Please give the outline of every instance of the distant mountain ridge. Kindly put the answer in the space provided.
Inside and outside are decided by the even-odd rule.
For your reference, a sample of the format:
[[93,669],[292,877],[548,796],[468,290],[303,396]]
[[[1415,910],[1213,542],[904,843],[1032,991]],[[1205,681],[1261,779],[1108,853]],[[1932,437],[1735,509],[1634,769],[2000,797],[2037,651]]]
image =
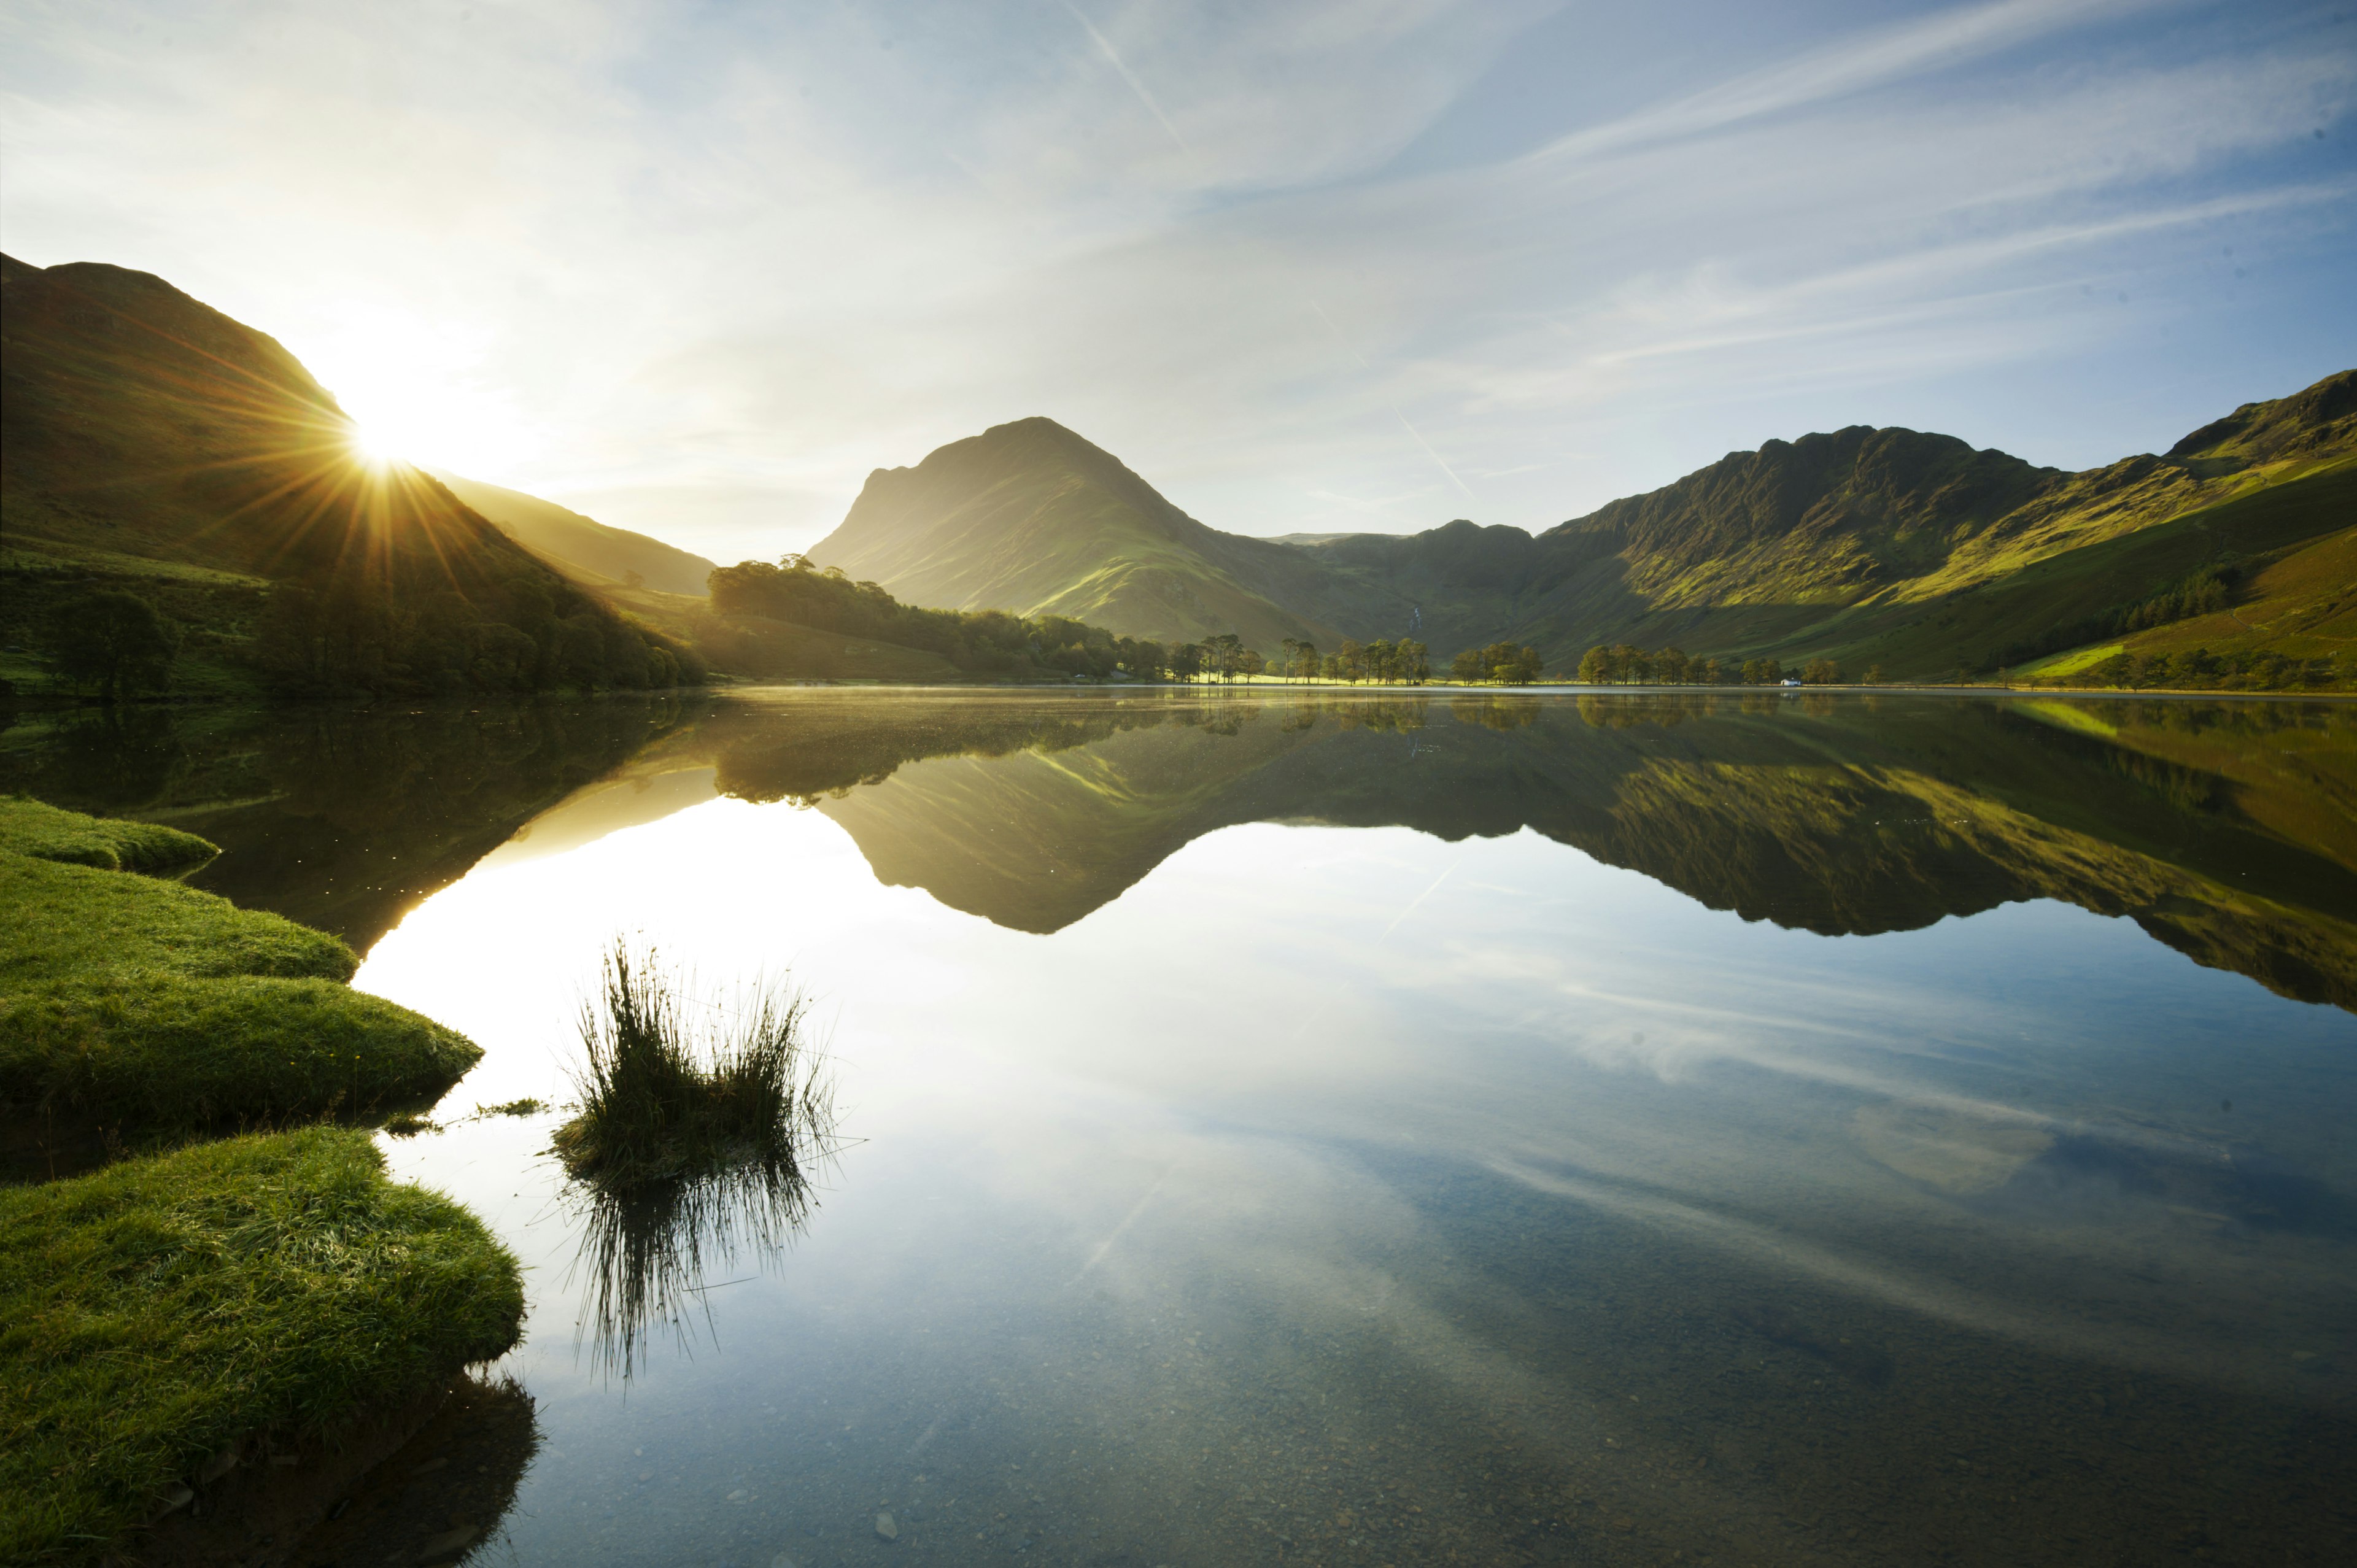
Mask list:
[[[1459,520],[1417,534],[1297,534],[1262,540],[1219,532],[1187,515],[1115,458],[1050,419],[1027,418],[939,449],[915,467],[877,470],[839,527],[811,556],[917,602],[1080,616],[1126,635],[1171,639],[1234,631],[1269,653],[1280,639],[1417,636],[1438,654],[1505,638],[1537,644],[1561,670],[1591,643],[1623,641],[1727,656],[1832,657],[1903,679],[2018,664],[2060,653],[2066,632],[2099,636],[2107,618],[2208,564],[2248,574],[2309,551],[2287,578],[2330,585],[2357,508],[2357,371],[2343,371],[2289,397],[2244,406],[2154,455],[2071,474],[1943,435],[1859,425],[1737,452],[1648,494],[1622,499],[1540,533]],[[2340,625],[2337,597],[2301,591],[2258,639],[2306,658],[2357,647],[2357,626]],[[2248,641],[2256,628],[2228,616],[2210,631]]]

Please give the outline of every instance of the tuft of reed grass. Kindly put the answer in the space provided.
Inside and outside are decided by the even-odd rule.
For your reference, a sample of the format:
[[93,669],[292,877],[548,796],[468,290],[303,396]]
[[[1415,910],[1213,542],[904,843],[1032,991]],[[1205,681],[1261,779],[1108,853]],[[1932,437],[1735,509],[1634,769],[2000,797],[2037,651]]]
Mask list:
[[554,1133],[555,1150],[576,1180],[572,1197],[582,1211],[582,1244],[575,1264],[593,1277],[578,1331],[594,1327],[598,1363],[608,1373],[630,1377],[665,1325],[686,1345],[698,1309],[709,1320],[705,1271],[748,1254],[764,1268],[804,1225],[813,1206],[810,1170],[834,1150],[833,1093],[805,1040],[807,1002],[791,987],[759,983],[726,1005],[694,994],[686,978],[664,971],[653,950],[637,951],[618,939],[603,956],[599,991],[582,1009],[584,1064],[576,1076],[580,1112]]
[[580,1022],[585,1064],[575,1076],[580,1112],[554,1133],[554,1148],[570,1174],[613,1190],[729,1169],[773,1167],[791,1172],[833,1125],[829,1090],[805,1055],[806,1000],[790,986],[758,983],[728,1008],[691,995],[685,977],[664,972],[653,950],[640,952],[618,939],[602,957],[599,993],[584,1003]]

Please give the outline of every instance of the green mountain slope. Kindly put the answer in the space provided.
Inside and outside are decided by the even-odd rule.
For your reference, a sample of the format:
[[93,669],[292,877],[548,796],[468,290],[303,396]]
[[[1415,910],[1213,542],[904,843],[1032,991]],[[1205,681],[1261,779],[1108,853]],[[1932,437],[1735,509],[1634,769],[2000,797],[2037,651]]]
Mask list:
[[349,692],[450,693],[673,683],[695,662],[668,639],[632,626],[523,550],[431,478],[404,465],[373,466],[355,455],[350,424],[334,400],[279,343],[148,274],[91,263],[40,269],[6,258],[0,267],[0,528],[7,547],[0,628],[8,645],[38,644],[43,624],[93,588],[127,587],[157,602],[188,633],[199,680],[301,693]]
[[[1459,523],[1407,539],[1361,535],[1307,547],[1373,591],[1437,597],[1424,616],[1436,650],[1502,635],[1539,645],[1562,664],[1593,643],[1624,641],[1722,657],[1835,658],[1856,671],[1879,664],[1895,679],[1990,671],[2102,637],[2115,618],[2207,564],[2249,575],[2347,527],[2353,515],[2347,467],[2357,453],[2357,371],[2275,402],[2248,405],[2186,437],[2163,456],[2141,456],[2078,475],[2043,468],[1943,435],[1860,426],[1732,455],[1658,491],[1612,503],[1535,537]],[[2312,636],[2299,657],[2330,650]],[[2309,621],[2305,604],[2279,613]]]
[[646,535],[608,525],[529,494],[428,467],[427,471],[466,504],[572,579],[596,588],[649,589],[683,596],[703,596],[714,562]]
[[2357,650],[2337,626],[2346,551],[2325,543],[2353,517],[2348,465],[2357,457],[2357,371],[2280,400],[2246,405],[2170,448],[2072,475],[1936,434],[1859,426],[1733,454],[1657,491],[1620,500],[1539,534],[1460,520],[1415,535],[1299,534],[1262,541],[1223,533],[1186,516],[1116,460],[1050,420],[1025,420],[938,450],[914,469],[880,470],[813,557],[918,602],[1079,615],[1127,635],[1171,639],[1232,630],[1267,652],[1284,637],[1419,637],[1438,655],[1505,638],[1536,644],[1562,671],[1590,644],[1625,641],[1731,659],[1828,657],[1900,680],[1994,671],[2099,640],[2191,573],[2219,573],[2226,598],[2264,592],[2268,614],[2201,628],[2212,640],[2306,659]]
[[1318,567],[1288,546],[1214,531],[1189,517],[1114,458],[1051,420],[1031,417],[938,449],[915,467],[875,471],[840,526],[809,552],[812,561],[881,585],[904,602],[933,607],[1069,617],[1131,636],[1170,642],[1235,630],[1252,646],[1273,650],[1288,635],[1336,642],[1339,631],[1286,605],[1315,595]]

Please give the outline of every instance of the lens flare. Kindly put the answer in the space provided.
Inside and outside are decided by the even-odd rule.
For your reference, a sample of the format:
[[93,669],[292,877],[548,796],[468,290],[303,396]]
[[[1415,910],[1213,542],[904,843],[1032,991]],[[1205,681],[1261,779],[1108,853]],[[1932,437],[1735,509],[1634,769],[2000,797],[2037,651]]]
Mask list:
[[351,451],[363,463],[374,468],[388,467],[403,459],[395,443],[382,430],[356,424],[351,429],[348,439]]

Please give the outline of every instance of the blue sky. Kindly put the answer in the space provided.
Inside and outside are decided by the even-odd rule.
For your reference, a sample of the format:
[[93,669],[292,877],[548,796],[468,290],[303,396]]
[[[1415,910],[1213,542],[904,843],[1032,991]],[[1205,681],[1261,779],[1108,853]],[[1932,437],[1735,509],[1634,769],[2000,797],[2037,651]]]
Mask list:
[[97,259],[152,271],[287,343],[365,421],[414,458],[537,492],[727,560],[804,547],[837,521],[866,475],[1006,419],[1045,413],[1108,447],[1205,522],[1247,532],[1425,528],[1458,516],[1540,529],[1761,441],[1860,423],[1937,429],[2067,468],[2157,448],[2219,413],[2357,362],[2357,0],[2219,5],[2147,0],[1656,5],[1345,0],[949,0],[937,4],[16,4],[0,16],[0,248],[35,264]]

